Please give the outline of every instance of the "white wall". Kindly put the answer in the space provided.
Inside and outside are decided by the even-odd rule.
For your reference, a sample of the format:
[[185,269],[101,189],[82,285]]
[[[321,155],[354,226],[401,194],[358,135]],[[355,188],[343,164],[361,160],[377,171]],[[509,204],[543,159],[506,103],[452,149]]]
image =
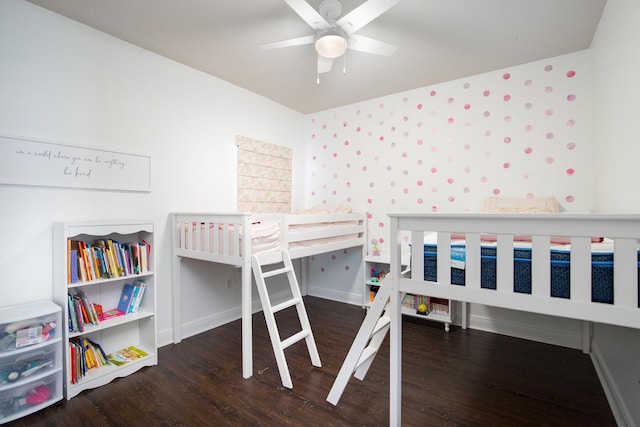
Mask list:
[[[640,3],[635,0],[609,0],[607,4],[591,47],[594,84],[594,156],[596,160],[594,181],[595,208],[601,212],[619,212],[636,213],[640,212],[638,161],[640,157],[640,131],[638,127],[640,88],[640,29],[638,22],[640,15]],[[613,407],[620,425],[640,425],[640,331],[603,325],[594,325],[594,352],[601,367],[607,392],[618,405]]]
[[[304,181],[305,144],[299,137],[302,133],[302,116],[298,113],[247,91],[134,46],[21,0],[3,0],[0,4],[0,134],[150,155],[152,159],[152,193],[135,193],[5,185],[0,185],[0,305],[52,297],[52,223],[57,221],[133,219],[151,219],[156,225],[155,243],[157,270],[159,343],[171,342],[171,253],[168,214],[173,211],[234,211],[236,206],[235,135],[241,135],[294,148],[294,207],[302,207],[303,193],[298,184]],[[186,295],[187,321],[232,308],[240,309],[240,286],[216,293],[216,282],[225,278],[211,273],[208,285]],[[193,286],[187,276],[186,287]]]
[[[481,211],[483,199],[496,195],[507,197],[532,197],[555,196],[565,211],[589,211],[593,208],[591,130],[592,116],[590,51],[582,51],[391,95],[310,115],[306,119],[306,138],[309,144],[307,163],[310,176],[306,184],[307,206],[350,203],[354,209],[369,213],[369,254],[375,238],[383,256],[389,253],[389,220],[387,213],[392,211],[435,212]],[[581,323],[575,320],[536,315],[474,305],[470,309],[472,327],[581,349]],[[310,263],[309,293],[336,300],[361,304],[363,287],[362,270],[358,268],[361,257],[353,250],[334,254],[315,256]]]

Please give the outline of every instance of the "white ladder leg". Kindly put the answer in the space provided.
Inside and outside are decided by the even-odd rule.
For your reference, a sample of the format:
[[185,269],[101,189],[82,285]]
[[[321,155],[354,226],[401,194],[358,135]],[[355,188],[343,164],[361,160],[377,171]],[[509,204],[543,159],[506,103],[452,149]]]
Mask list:
[[[271,341],[278,368],[283,386],[289,388],[293,387],[288,367],[284,353],[285,349],[304,338],[313,366],[321,367],[320,359],[297,280],[291,259],[287,251],[282,251],[281,260],[284,267],[264,272],[258,256],[252,256],[252,267]],[[275,318],[275,313],[295,305],[302,330],[285,340],[281,340]],[[292,299],[283,302],[272,307],[270,300],[265,279],[282,274],[287,274],[292,294]]]
[[361,380],[363,380],[389,329],[390,321],[389,315],[385,313],[387,304],[389,300],[391,286],[384,286],[384,283],[380,288],[373,303],[368,312],[357,334],[326,400],[336,406],[352,374]]

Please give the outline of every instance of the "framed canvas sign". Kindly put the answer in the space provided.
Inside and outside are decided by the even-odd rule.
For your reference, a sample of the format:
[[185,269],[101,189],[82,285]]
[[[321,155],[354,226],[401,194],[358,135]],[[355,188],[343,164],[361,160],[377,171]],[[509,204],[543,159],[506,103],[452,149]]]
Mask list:
[[6,184],[62,187],[147,192],[151,191],[151,158],[147,156],[108,150],[10,137],[0,136],[0,183]]

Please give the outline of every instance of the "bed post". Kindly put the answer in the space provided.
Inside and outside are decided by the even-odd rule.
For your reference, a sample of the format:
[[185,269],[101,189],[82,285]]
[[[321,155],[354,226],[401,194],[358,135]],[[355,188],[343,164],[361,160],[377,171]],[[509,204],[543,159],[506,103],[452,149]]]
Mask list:
[[181,277],[181,257],[176,255],[176,250],[180,242],[179,231],[177,225],[178,214],[171,214],[172,236],[173,240],[172,249],[172,263],[173,269],[172,273],[173,277],[172,297],[173,303],[173,340],[174,344],[181,342],[182,335],[181,314],[181,287],[180,283]]
[[243,378],[250,378],[253,373],[252,342],[252,278],[251,253],[250,224],[249,214],[244,214],[242,220],[242,234],[243,238],[242,245],[242,282],[241,299],[242,321],[242,354]]
[[390,426],[401,426],[401,412],[402,362],[402,330],[401,297],[398,286],[401,272],[401,238],[399,230],[399,217],[391,217],[390,226],[391,245],[390,268],[390,272],[391,280],[385,280],[385,285],[391,287],[389,307],[390,321]]

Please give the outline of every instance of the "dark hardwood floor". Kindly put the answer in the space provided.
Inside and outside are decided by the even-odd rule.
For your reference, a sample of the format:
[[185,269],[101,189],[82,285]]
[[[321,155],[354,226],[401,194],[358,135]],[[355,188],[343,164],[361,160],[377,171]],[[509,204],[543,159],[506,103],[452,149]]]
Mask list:
[[[306,296],[306,304],[323,365],[321,369],[312,366],[303,341],[286,350],[294,387],[290,390],[282,387],[262,313],[254,314],[254,377],[246,380],[241,376],[240,320],[159,349],[159,364],[80,395],[10,424],[14,426],[206,426],[210,425],[263,426],[301,425],[316,426],[383,426],[389,424],[389,358],[388,337],[364,381],[352,378],[338,405],[334,407],[325,400],[365,313],[359,307]],[[441,324],[406,318],[404,322],[403,391],[402,418],[405,426],[614,426],[615,422],[589,357],[579,351],[479,331],[454,328],[447,334]],[[277,315],[283,338],[297,331],[295,310],[291,308]]]

